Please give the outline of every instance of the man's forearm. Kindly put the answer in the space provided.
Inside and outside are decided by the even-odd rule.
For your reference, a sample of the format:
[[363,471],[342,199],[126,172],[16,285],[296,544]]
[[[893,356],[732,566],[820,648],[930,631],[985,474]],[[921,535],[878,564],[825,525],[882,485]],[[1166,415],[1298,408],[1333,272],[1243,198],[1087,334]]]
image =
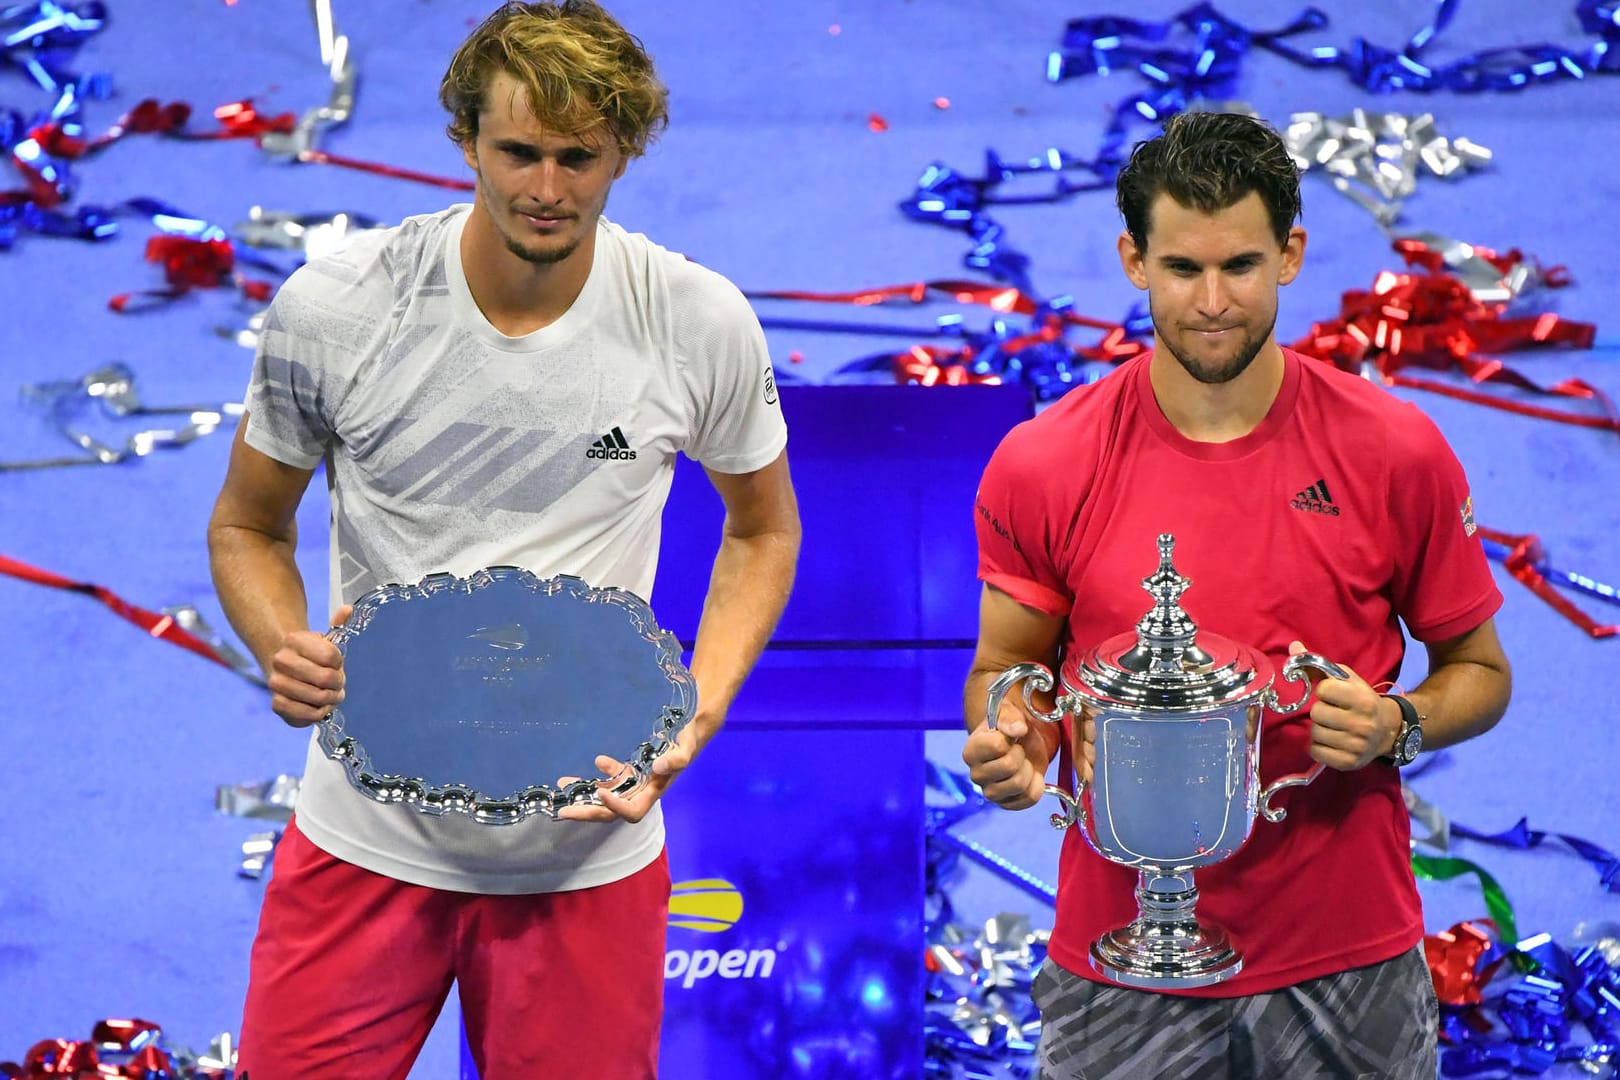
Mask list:
[[[1004,669],[999,667],[993,669],[976,665],[970,671],[964,685],[964,722],[966,730],[971,733],[985,723],[989,688],[994,679],[1000,675]],[[1017,694],[1022,695],[1022,684],[1014,690]]]
[[799,533],[795,530],[724,537],[716,556],[693,650],[691,669],[699,688],[699,704],[694,724],[700,748],[718,730],[734,698],[774,630],[791,593],[799,547]]
[[309,628],[305,586],[294,559],[295,540],[278,540],[258,531],[238,526],[211,526],[208,537],[212,579],[228,621],[265,671],[269,673],[271,660],[288,632]]
[[1423,748],[1427,751],[1455,745],[1490,730],[1504,713],[1511,693],[1511,676],[1507,668],[1470,661],[1452,661],[1435,668],[1419,685],[1406,695],[1423,717]]

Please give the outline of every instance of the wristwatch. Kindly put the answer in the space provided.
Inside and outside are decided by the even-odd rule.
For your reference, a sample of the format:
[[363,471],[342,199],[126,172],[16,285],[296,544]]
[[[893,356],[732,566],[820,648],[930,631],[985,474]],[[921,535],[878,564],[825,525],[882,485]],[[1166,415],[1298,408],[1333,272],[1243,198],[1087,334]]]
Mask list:
[[1399,694],[1384,695],[1394,700],[1400,709],[1402,720],[1391,752],[1380,759],[1399,767],[1411,764],[1421,751],[1423,742],[1422,717],[1409,699]]

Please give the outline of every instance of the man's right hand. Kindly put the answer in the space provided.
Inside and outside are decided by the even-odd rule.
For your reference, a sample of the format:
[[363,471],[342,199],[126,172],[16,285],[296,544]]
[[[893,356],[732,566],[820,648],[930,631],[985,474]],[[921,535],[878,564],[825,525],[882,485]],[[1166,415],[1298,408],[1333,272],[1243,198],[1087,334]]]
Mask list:
[[1045,774],[1050,763],[1053,744],[1030,719],[1013,694],[1002,702],[994,729],[983,723],[968,736],[963,753],[970,777],[988,799],[1007,809],[1025,809],[1039,802],[1045,791]]
[[[979,642],[964,690],[964,717],[969,733],[962,755],[972,780],[989,799],[1008,809],[1025,809],[1038,803],[1044,794],[1045,774],[1061,743],[1061,727],[1033,720],[1023,705],[1023,682],[1001,700],[994,730],[984,722],[991,686],[997,678],[1018,664],[1039,663],[1054,672],[1059,670],[1060,646],[1067,618],[1027,607],[987,583],[981,593]],[[1049,710],[1053,707],[1050,694],[1034,694],[1035,708]]]
[[[309,630],[298,630],[287,633],[272,658],[267,680],[272,696],[272,710],[290,726],[298,728],[306,727],[323,719],[344,699],[345,680],[342,654],[328,636]],[[333,615],[332,626],[342,625],[352,612],[352,606],[344,605]]]

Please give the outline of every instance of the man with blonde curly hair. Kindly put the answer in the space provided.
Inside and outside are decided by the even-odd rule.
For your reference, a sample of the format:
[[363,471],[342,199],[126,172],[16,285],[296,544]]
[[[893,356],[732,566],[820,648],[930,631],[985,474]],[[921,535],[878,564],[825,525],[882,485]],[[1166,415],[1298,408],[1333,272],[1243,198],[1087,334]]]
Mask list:
[[332,504],[331,597],[340,623],[357,597],[382,584],[507,564],[650,596],[663,508],[677,451],[702,463],[727,508],[690,667],[699,687],[694,718],[642,788],[543,819],[496,827],[367,800],[312,738],[297,813],[281,841],[254,945],[238,1066],[242,1080],[405,1078],[452,986],[458,985],[469,1044],[484,1080],[556,1076],[626,1080],[656,1075],[669,881],[659,797],[717,730],[780,615],[792,583],[800,532],[771,365],[757,318],[731,283],[603,217],[610,188],[666,122],[666,93],[640,43],[590,0],[505,4],[459,47],[440,86],[450,132],[477,178],[474,202],[359,235],[344,251],[312,261],[287,280],[268,313],[242,422],[209,530],[213,575],[228,616],[267,672],[274,712],[293,728],[313,725],[344,698],[343,658],[328,637],[310,629],[303,581],[294,560],[296,512],[315,468],[325,461]]

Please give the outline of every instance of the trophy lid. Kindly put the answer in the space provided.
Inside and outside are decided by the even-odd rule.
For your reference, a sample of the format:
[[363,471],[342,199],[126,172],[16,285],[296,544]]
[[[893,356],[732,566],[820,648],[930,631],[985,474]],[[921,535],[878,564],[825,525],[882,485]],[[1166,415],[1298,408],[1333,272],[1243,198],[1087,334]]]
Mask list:
[[1180,597],[1193,583],[1176,570],[1171,559],[1175,541],[1171,534],[1160,534],[1157,539],[1160,558],[1158,569],[1141,583],[1155,602],[1134,629],[1114,637],[1083,655],[1074,673],[1080,685],[1069,687],[1085,696],[1125,709],[1172,713],[1190,712],[1232,705],[1264,692],[1274,677],[1270,661],[1257,650],[1199,630],[1180,604]]

